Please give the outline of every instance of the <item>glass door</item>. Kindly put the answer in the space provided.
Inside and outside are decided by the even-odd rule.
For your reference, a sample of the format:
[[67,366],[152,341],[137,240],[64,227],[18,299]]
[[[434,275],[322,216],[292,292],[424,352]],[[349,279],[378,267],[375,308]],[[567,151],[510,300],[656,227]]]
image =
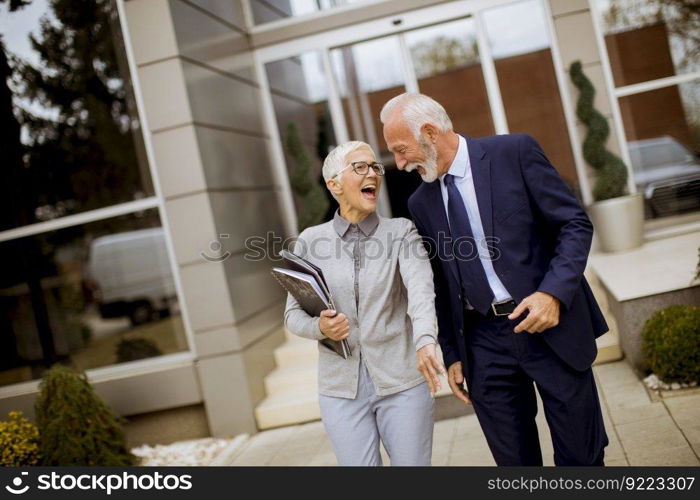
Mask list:
[[361,42],[332,49],[330,55],[333,74],[342,108],[343,121],[349,140],[360,140],[370,144],[381,162],[387,167],[387,174],[381,188],[378,203],[378,213],[388,217],[397,215],[388,190],[389,179],[394,170],[393,157],[388,151],[382,137],[382,129],[379,114],[384,102],[406,91],[406,69],[400,56],[401,50],[399,34]]
[[[575,126],[574,112],[564,107],[559,90],[566,78],[553,62],[546,8],[541,0],[499,1],[458,0],[453,2],[343,28],[263,49],[261,53],[269,82],[271,107],[276,116],[268,121],[275,124],[283,145],[285,132],[279,117],[291,116],[293,109],[305,109],[307,126],[303,126],[309,147],[316,153],[317,170],[329,149],[348,140],[361,140],[370,144],[388,169],[377,209],[382,215],[408,217],[407,199],[422,182],[418,174],[398,171],[383,139],[379,113],[386,100],[406,91],[419,91],[438,100],[450,114],[456,133],[476,137],[513,132],[528,132],[540,142],[572,189],[579,194],[578,183],[582,166],[572,153],[571,133]],[[278,147],[278,157],[283,158],[285,153]]]

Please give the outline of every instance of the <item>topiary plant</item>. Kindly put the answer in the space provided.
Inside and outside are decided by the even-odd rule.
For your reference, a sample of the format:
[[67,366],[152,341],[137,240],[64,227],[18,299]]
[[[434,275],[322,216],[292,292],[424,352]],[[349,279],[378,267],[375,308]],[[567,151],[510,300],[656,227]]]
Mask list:
[[164,354],[162,352],[153,341],[143,338],[133,338],[131,339],[123,339],[118,343],[116,348],[117,362],[119,363],[148,358]]
[[35,425],[22,416],[22,412],[12,411],[9,414],[9,421],[0,421],[0,466],[11,467],[32,466],[37,465],[40,457],[39,450],[39,431]]
[[312,179],[312,161],[302,141],[296,123],[291,122],[286,125],[285,147],[294,162],[290,178],[291,187],[301,200],[301,208],[298,212],[298,228],[300,232],[306,228],[321,223],[330,205],[322,187]]
[[53,466],[131,466],[137,462],[136,458],[126,447],[125,436],[121,426],[125,421],[110,408],[94,391],[84,373],[79,374],[69,367],[56,363],[45,373],[40,385],[40,393],[35,404],[36,419],[40,434],[42,465]]
[[659,311],[646,321],[642,333],[642,347],[645,363],[660,379],[667,383],[674,382],[685,383],[700,382],[700,307],[692,306],[672,306]]
[[587,129],[587,133],[583,143],[583,155],[588,164],[596,170],[597,176],[592,195],[596,201],[600,201],[625,195],[627,186],[628,171],[623,161],[605,147],[610,132],[608,123],[604,116],[594,108],[595,89],[584,73],[580,61],[576,61],[571,64],[569,71],[570,77],[580,93],[576,109],[577,116],[583,122]]

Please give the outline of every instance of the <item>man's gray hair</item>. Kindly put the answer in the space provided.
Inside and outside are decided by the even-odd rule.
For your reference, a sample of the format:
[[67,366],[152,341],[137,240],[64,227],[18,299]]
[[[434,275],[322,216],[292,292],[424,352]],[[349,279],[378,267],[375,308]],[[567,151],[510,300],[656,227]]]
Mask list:
[[351,153],[359,149],[364,148],[369,149],[374,156],[374,152],[369,144],[361,141],[349,141],[335,147],[326,157],[323,164],[322,171],[323,177],[326,182],[336,176],[346,165],[346,157]]
[[407,92],[399,95],[389,100],[383,107],[380,113],[380,120],[384,125],[397,108],[400,110],[402,118],[410,128],[416,138],[419,138],[421,129],[426,123],[430,123],[436,126],[440,131],[445,132],[451,131],[453,127],[452,123],[448,115],[443,106],[433,99],[423,94]]

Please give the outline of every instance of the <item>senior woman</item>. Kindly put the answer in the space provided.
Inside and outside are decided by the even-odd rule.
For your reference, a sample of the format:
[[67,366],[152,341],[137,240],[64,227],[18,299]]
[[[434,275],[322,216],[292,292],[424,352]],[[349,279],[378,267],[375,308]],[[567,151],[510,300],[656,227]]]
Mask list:
[[323,310],[319,317],[310,317],[290,293],[286,303],[285,324],[290,333],[319,341],[326,337],[336,340],[348,339],[352,354],[346,360],[319,342],[318,387],[321,416],[339,465],[382,465],[380,441],[384,444],[392,465],[430,465],[432,450],[434,394],[439,388],[438,372],[445,373],[435,354],[437,331],[432,273],[427,253],[412,222],[404,218],[385,218],[376,213],[377,199],[385,168],[378,163],[370,145],[352,140],[337,147],[324,160],[323,174],[327,187],[339,204],[333,220],[304,230],[297,239],[294,251],[322,269],[338,311]]

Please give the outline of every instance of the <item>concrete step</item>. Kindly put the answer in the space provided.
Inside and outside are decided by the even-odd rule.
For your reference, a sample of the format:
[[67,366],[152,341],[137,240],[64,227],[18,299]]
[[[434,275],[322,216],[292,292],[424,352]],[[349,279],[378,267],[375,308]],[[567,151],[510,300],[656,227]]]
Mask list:
[[320,419],[320,411],[318,403],[318,395],[316,391],[309,391],[305,392],[293,393],[288,392],[284,393],[268,395],[256,408],[255,413],[257,424],[259,429],[266,429],[283,426],[292,425],[308,422]]
[[596,340],[598,351],[594,364],[599,364],[616,361],[622,359],[623,353],[620,347],[618,334],[615,326],[609,324],[610,328],[610,331],[600,337]]
[[610,310],[608,303],[608,298],[599,279],[590,266],[586,270],[585,275],[604,316],[609,328],[608,332],[597,339],[596,340],[598,351],[594,364],[598,364],[615,361],[622,359],[623,354],[619,344],[619,338],[616,321],[614,316]]
[[293,366],[304,366],[315,365],[318,361],[318,346],[316,342],[306,339],[301,339],[297,341],[294,340],[286,342],[275,350],[274,354],[276,365],[278,368]]
[[314,363],[310,364],[303,364],[280,367],[274,370],[266,376],[264,381],[266,394],[270,395],[294,391],[308,392],[310,390],[316,391],[317,387],[317,365]]

